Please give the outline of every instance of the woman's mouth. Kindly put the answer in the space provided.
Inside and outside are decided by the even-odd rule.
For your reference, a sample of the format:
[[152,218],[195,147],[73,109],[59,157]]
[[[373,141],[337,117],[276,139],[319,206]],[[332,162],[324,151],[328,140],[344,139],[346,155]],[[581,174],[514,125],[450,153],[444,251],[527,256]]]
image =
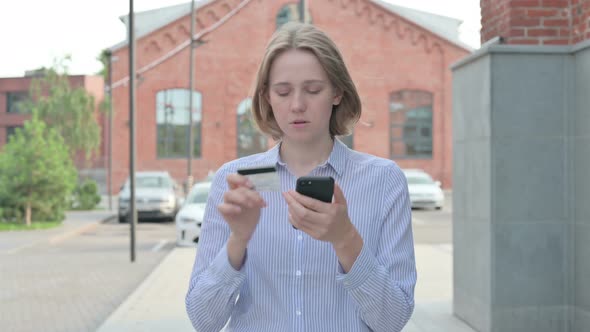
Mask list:
[[301,128],[306,126],[309,122],[304,120],[296,120],[290,123],[296,128]]

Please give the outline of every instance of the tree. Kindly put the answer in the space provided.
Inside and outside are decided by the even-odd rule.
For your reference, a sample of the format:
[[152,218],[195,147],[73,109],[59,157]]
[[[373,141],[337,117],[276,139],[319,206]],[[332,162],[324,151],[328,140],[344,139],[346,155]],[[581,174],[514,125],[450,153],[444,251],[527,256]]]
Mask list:
[[[102,67],[97,74],[102,76],[105,83],[105,87],[108,86],[109,78],[109,71],[111,52],[109,49],[103,49],[96,59],[102,64]],[[109,114],[111,109],[110,105],[111,103],[110,92],[108,97],[103,98],[100,102],[99,109],[103,112]],[[108,88],[111,89],[110,85]]]
[[0,153],[0,201],[5,208],[9,207],[12,211],[11,215],[18,220],[24,214],[26,225],[30,226],[32,221],[63,221],[68,203],[68,199],[76,185],[77,179],[77,173],[64,140],[55,128],[49,128],[39,117],[34,109],[32,119],[25,122],[23,129],[18,129]]
[[86,158],[89,159],[93,153],[97,151],[100,145],[100,127],[95,116],[95,99],[83,87],[73,88],[69,84],[67,63],[71,60],[67,55],[64,59],[55,61],[53,67],[45,70],[44,74],[32,80],[30,94],[31,98],[28,103],[27,108],[36,111],[40,119],[46,122],[48,126],[55,129],[63,138],[72,156],[81,151],[85,153]]

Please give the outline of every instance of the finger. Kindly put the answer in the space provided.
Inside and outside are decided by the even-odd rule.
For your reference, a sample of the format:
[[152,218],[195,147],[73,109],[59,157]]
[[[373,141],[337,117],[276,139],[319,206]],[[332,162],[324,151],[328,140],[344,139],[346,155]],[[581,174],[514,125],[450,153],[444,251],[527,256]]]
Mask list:
[[226,180],[230,189],[235,189],[239,187],[242,187],[253,188],[253,183],[246,177],[242,175],[235,173],[234,173],[227,175]]
[[244,187],[239,187],[235,189],[228,191],[224,194],[224,202],[232,204],[241,206],[245,208],[264,207],[266,204],[258,192],[248,189]]
[[295,191],[290,191],[291,196],[300,204],[309,209],[318,212],[323,213],[327,212],[330,208],[330,203],[326,203],[321,201],[301,194]]
[[223,203],[218,206],[218,211],[223,215],[237,215],[241,213],[242,211],[241,207],[236,205],[225,203]]
[[306,220],[316,222],[321,219],[321,215],[314,211],[307,208],[297,201],[293,196],[294,196],[292,192],[285,192],[283,194],[288,204],[290,213],[294,216],[293,217],[299,220]]
[[317,226],[310,222],[305,220],[301,220],[297,218],[290,214],[289,215],[289,221],[293,226],[294,228],[303,232],[307,234],[311,237],[315,239],[318,239],[318,230]]
[[343,192],[336,182],[334,185],[334,203],[345,205],[347,205],[346,199]]

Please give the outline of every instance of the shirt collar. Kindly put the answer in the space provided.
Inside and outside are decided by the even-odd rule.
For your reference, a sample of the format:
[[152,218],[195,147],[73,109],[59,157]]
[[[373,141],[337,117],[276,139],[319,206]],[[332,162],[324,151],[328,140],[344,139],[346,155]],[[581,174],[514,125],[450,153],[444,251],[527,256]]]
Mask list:
[[[342,176],[346,165],[346,162],[349,151],[348,147],[338,139],[335,137],[333,148],[327,161],[325,162],[329,165],[334,169],[338,176]],[[287,165],[281,160],[279,152],[280,151],[281,141],[272,148],[265,153],[265,160],[268,164],[285,166]]]

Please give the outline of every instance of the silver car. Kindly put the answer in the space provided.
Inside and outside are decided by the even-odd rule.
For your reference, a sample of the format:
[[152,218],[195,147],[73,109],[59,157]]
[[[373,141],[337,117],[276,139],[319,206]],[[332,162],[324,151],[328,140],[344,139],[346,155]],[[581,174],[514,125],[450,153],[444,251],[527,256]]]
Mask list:
[[[182,189],[169,173],[164,171],[155,171],[151,172],[137,172],[135,184],[136,192],[135,197],[138,219],[157,219],[174,220],[175,216],[183,202],[183,193]],[[119,193],[119,203],[118,218],[120,223],[127,222],[130,209],[130,184],[128,178]]]
[[408,184],[408,189],[412,208],[434,208],[438,210],[443,209],[445,197],[439,181],[434,181],[431,176],[422,170],[416,169],[405,169],[404,171]]

